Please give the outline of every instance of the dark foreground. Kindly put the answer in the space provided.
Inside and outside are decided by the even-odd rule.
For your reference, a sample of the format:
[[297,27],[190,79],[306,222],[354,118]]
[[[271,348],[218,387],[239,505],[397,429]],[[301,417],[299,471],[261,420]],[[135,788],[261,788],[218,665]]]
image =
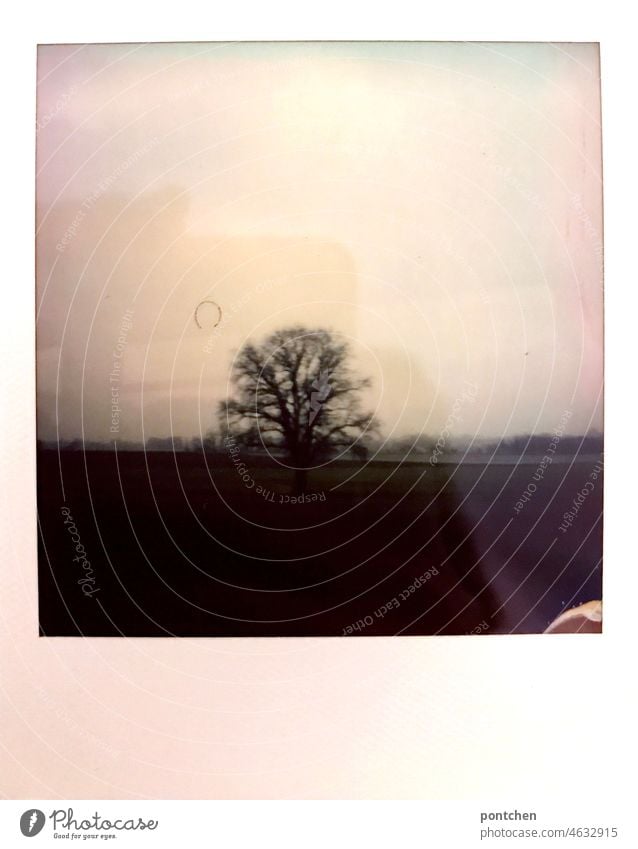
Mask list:
[[554,462],[534,481],[537,463],[488,465],[361,464],[335,463],[309,475],[307,498],[294,504],[290,499],[291,472],[262,457],[244,458],[250,474],[244,481],[227,457],[186,453],[40,451],[38,456],[40,629],[42,635],[133,636],[257,636],[538,633],[565,608],[601,596],[602,516],[602,478],[595,458]]

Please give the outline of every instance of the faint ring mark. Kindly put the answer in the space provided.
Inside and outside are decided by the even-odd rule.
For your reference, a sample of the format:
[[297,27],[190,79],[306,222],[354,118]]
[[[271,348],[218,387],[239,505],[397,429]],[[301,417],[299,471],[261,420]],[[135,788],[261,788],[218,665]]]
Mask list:
[[221,320],[222,315],[222,311],[218,304],[211,300],[202,300],[197,306],[194,313],[194,319],[196,324],[199,329],[213,329],[218,325]]

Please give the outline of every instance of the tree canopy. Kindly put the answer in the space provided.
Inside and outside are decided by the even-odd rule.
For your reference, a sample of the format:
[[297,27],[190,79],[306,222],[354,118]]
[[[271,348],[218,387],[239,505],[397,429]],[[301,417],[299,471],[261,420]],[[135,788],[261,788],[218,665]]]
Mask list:
[[273,332],[261,344],[247,343],[237,356],[232,371],[233,395],[219,406],[222,427],[247,446],[273,447],[285,452],[291,464],[299,473],[296,478],[297,488],[305,486],[305,471],[323,458],[338,450],[346,450],[362,443],[377,427],[372,413],[361,411],[361,395],[370,385],[370,379],[356,376],[352,368],[349,345],[329,330],[296,326]]

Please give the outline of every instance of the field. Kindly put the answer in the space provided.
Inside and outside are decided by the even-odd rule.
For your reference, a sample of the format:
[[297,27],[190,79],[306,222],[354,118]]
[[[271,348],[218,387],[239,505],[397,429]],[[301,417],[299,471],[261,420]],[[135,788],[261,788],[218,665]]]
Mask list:
[[242,476],[227,455],[164,452],[62,451],[39,449],[38,460],[40,627],[45,635],[134,636],[257,636],[540,633],[564,608],[601,596],[602,483],[595,457],[557,460],[539,473],[537,463],[462,464],[332,463],[310,474],[305,499],[292,502],[291,471],[259,455],[242,457],[248,471]]

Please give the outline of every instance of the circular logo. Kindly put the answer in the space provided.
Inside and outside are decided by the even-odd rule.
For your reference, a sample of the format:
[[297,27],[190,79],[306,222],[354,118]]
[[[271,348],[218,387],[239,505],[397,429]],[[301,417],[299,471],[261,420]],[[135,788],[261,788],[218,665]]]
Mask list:
[[23,835],[29,837],[37,835],[42,829],[45,823],[45,814],[40,809],[29,809],[22,814],[20,821],[20,829]]

